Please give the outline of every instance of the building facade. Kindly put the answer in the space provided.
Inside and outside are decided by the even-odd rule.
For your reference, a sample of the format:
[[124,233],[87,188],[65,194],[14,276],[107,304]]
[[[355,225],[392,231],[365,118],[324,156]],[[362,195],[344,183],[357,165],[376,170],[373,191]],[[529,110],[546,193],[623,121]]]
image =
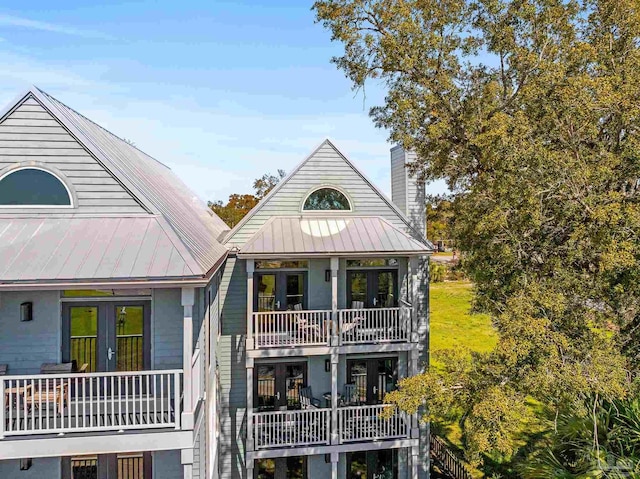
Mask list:
[[428,478],[428,433],[424,424],[384,403],[384,393],[394,389],[401,378],[417,373],[428,365],[428,258],[433,249],[424,234],[424,186],[410,176],[405,165],[413,159],[400,148],[392,149],[392,203],[329,141],[325,141],[258,204],[232,231],[165,166],[35,87],[26,92],[0,114],[0,397],[0,477],[82,479],[219,478]]

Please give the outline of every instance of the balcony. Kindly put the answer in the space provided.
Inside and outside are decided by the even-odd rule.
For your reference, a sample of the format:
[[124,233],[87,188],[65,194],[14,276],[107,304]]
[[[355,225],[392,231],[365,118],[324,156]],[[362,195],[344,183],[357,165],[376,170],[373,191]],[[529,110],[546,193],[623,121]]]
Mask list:
[[0,379],[0,393],[4,400],[4,407],[0,408],[0,437],[45,435],[50,434],[99,432],[159,429],[179,429],[182,406],[181,370],[76,374],[47,374],[24,376],[5,376]]
[[[332,311],[300,311],[270,311],[253,313],[253,327],[256,349],[279,348],[309,346],[330,346],[332,334]],[[338,345],[372,344],[387,343],[409,342],[411,338],[411,313],[409,304],[402,302],[401,307],[338,310],[337,314],[336,329]]]
[[[331,445],[331,408],[312,408],[303,410],[259,412],[253,414],[253,434],[256,450],[274,448]],[[408,416],[391,405],[365,405],[338,408],[338,439],[340,444],[406,438],[410,438],[410,422]],[[394,410],[389,416],[384,413],[390,408]]]

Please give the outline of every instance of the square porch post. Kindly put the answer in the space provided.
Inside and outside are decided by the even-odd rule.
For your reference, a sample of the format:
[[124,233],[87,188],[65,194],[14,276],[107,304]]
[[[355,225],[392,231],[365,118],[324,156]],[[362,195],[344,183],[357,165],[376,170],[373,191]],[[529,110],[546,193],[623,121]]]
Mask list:
[[255,261],[254,259],[246,259],[247,285],[247,323],[246,328],[247,332],[246,341],[246,350],[253,350],[255,347],[255,342],[253,324],[254,281]]
[[193,308],[195,301],[195,292],[194,288],[182,288],[181,301],[183,308],[183,400],[182,429],[192,430],[194,425],[192,395],[192,366],[193,344]]
[[331,336],[331,346],[339,346],[339,341],[340,333],[338,330],[338,281],[339,261],[339,257],[330,257],[331,267],[331,285],[332,295]]

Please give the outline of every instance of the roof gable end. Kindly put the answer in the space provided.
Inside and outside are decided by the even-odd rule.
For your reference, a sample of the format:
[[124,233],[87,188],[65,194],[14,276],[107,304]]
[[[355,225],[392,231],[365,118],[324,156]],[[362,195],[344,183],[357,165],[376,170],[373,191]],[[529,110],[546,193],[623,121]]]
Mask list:
[[[424,243],[426,240],[420,238],[420,234],[413,229],[408,219],[329,139],[325,139],[318,147],[299,164],[264,198],[245,217],[225,238],[225,243],[236,246],[241,246],[273,216],[301,215],[301,205],[308,192],[320,186],[334,186],[347,193],[352,204],[354,216],[381,216],[396,227],[403,230]],[[324,210],[325,214],[333,214]]]

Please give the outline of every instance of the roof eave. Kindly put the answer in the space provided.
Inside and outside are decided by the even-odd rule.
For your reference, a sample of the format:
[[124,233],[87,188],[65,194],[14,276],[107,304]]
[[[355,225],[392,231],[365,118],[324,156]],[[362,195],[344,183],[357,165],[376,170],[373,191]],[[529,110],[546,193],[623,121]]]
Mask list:
[[237,253],[237,257],[241,259],[299,259],[314,258],[347,257],[351,258],[358,257],[365,257],[369,258],[373,257],[414,256],[429,256],[433,254],[433,250],[406,250],[404,251],[378,251],[374,252],[368,251],[336,252],[284,252],[266,253],[254,252],[244,253],[241,251]]

